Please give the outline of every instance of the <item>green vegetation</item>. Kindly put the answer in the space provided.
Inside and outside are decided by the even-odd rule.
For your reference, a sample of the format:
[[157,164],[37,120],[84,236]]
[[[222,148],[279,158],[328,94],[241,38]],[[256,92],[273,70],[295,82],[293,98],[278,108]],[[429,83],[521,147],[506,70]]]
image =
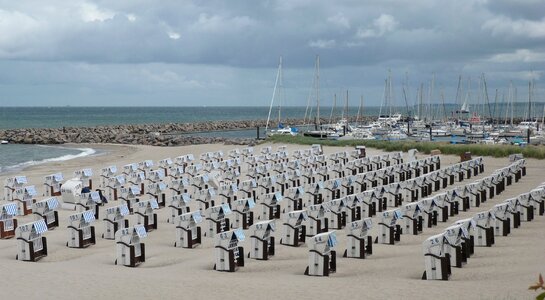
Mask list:
[[[545,290],[545,283],[543,278],[541,274],[539,274],[538,281],[538,282],[530,286],[529,289],[536,291],[538,291],[538,289]],[[544,300],[545,298],[545,292],[541,292],[536,298],[536,300]]]
[[316,144],[320,144],[326,146],[349,146],[364,145],[367,147],[381,149],[387,151],[406,151],[410,149],[416,149],[422,153],[428,154],[433,150],[438,149],[444,154],[460,155],[466,152],[470,152],[475,156],[507,157],[512,154],[522,153],[525,158],[545,159],[545,146],[536,146],[528,145],[523,147],[512,145],[497,145],[475,144],[451,144],[447,142],[396,141],[362,140],[323,140],[311,137],[280,135],[268,137],[266,141],[274,143],[286,143],[307,145]]

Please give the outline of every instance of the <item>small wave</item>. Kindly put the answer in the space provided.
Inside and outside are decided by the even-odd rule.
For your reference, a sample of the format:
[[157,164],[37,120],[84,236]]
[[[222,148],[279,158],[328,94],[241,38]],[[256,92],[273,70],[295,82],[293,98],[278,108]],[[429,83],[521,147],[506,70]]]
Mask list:
[[0,167],[0,173],[5,171],[9,171],[20,170],[27,167],[38,165],[50,162],[54,162],[65,161],[83,157],[95,154],[97,150],[90,148],[77,148],[57,147],[53,146],[37,145],[43,147],[48,147],[66,149],[72,149],[82,151],[77,154],[72,154],[64,155],[57,157],[49,158],[36,161],[33,160],[20,163],[15,165],[4,167]]

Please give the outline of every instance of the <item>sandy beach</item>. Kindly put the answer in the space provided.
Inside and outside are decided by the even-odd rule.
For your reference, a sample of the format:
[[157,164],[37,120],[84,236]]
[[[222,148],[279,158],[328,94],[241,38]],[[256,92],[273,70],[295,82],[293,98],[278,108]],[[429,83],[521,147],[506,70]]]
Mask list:
[[[545,161],[527,159],[527,176],[507,188],[505,192],[475,208],[457,215],[433,228],[425,228],[423,233],[416,236],[404,234],[397,245],[373,244],[373,255],[364,260],[341,258],[346,246],[346,231],[337,230],[337,272],[328,277],[312,277],[303,275],[307,265],[308,247],[291,248],[277,243],[275,255],[269,261],[246,260],[246,266],[234,273],[214,272],[214,239],[203,237],[204,244],[194,249],[174,248],[175,226],[166,222],[169,211],[165,208],[157,210],[159,222],[158,230],[149,233],[146,239],[146,262],[135,269],[115,265],[115,241],[99,238],[104,229],[103,220],[96,220],[97,244],[85,249],[66,248],[68,217],[73,211],[60,210],[60,227],[46,233],[49,255],[35,263],[16,261],[16,239],[0,240],[0,263],[4,278],[0,283],[5,296],[11,295],[23,299],[172,299],[176,298],[189,299],[321,299],[335,297],[339,299],[521,299],[533,299],[538,294],[528,290],[528,286],[536,281],[539,273],[545,273],[545,216],[536,216],[532,222],[524,222],[507,237],[496,237],[496,242],[491,248],[475,247],[475,253],[463,268],[453,268],[450,281],[421,281],[424,268],[422,242],[429,236],[440,233],[456,220],[469,217],[498,203],[532,189],[544,180]],[[94,181],[97,185],[100,168],[115,164],[120,168],[126,164],[150,159],[157,163],[160,159],[192,153],[197,158],[200,153],[221,150],[225,151],[242,147],[217,144],[175,147],[100,145],[87,144],[83,146],[99,148],[101,154],[78,159],[35,166],[17,173],[27,176],[30,183],[36,186],[40,195],[44,193],[43,176],[61,171],[66,179],[71,178],[74,170],[89,166],[94,172]],[[510,163],[508,159],[484,157],[485,173],[459,184],[464,184],[485,176]],[[459,157],[442,155],[442,167],[459,162]],[[324,147],[325,154],[353,148]],[[34,216],[18,217],[20,224],[32,221]],[[296,149],[309,148],[305,146],[287,145],[290,154]],[[277,223],[276,241],[280,239],[282,227]],[[381,154],[379,150],[367,149],[368,155]],[[248,238],[243,244],[247,253],[250,245]],[[136,224],[136,216],[130,215],[130,224]],[[107,206],[119,205],[121,201],[110,201]],[[4,182],[7,174],[0,174],[0,181]],[[269,144],[255,146],[256,151]],[[378,234],[374,226],[372,236]],[[374,216],[373,221],[377,225],[378,218]],[[105,208],[101,206],[101,218]]]

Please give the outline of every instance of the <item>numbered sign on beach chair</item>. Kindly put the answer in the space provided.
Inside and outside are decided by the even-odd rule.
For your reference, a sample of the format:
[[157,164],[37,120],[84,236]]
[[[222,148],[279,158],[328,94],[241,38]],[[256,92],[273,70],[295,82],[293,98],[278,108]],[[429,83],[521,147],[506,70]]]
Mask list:
[[18,254],[16,255],[16,259],[22,261],[36,261],[46,256],[47,256],[47,241],[43,234],[48,230],[44,219],[40,220],[18,226],[15,231],[16,239],[17,237]]

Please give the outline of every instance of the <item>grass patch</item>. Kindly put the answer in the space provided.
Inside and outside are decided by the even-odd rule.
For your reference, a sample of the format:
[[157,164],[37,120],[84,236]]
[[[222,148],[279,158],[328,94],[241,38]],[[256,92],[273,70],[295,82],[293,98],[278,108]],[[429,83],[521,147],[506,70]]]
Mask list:
[[305,145],[320,144],[326,146],[352,146],[363,145],[367,147],[381,149],[387,151],[406,151],[410,149],[416,149],[422,153],[429,154],[432,150],[437,149],[444,154],[460,155],[466,152],[470,152],[475,156],[507,157],[512,154],[521,153],[527,158],[545,159],[545,146],[538,146],[528,145],[523,147],[512,145],[497,145],[475,144],[451,144],[447,142],[397,141],[361,140],[322,140],[316,138],[301,136],[275,135],[266,139],[267,142]]

